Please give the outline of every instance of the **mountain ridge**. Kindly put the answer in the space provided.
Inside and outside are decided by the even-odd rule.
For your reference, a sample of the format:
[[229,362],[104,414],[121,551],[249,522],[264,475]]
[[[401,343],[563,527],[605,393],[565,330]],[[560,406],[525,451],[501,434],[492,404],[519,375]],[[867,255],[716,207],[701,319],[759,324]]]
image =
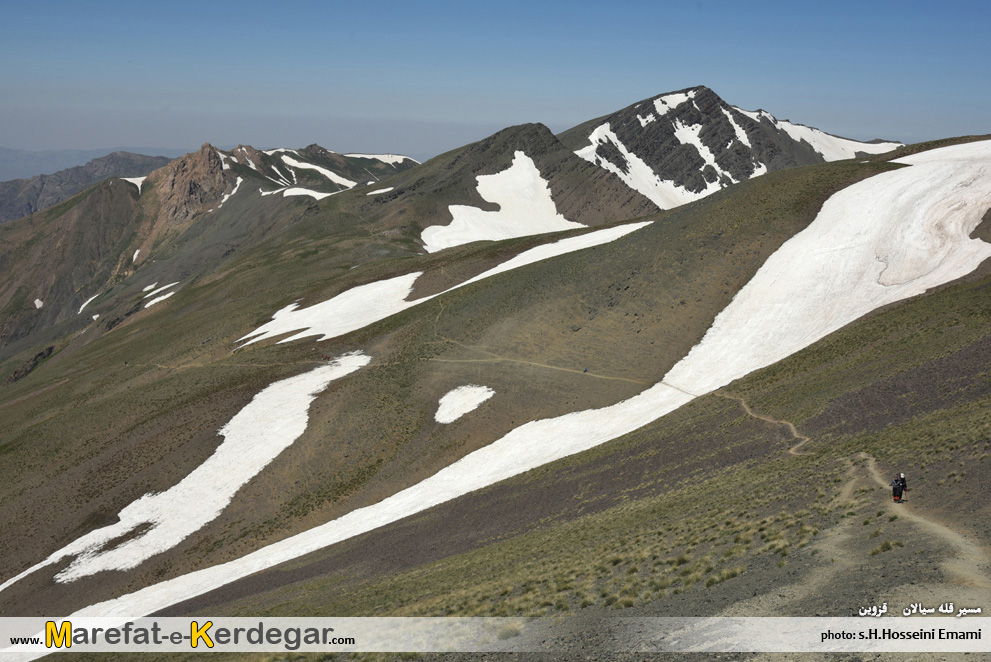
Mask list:
[[[50,344],[56,348],[21,379],[0,388],[5,417],[0,502],[4,503],[3,581],[29,573],[0,591],[2,613],[68,612],[166,581],[207,583],[188,573],[234,562],[339,521],[361,521],[378,505],[485,451],[483,473],[532,454],[561,451],[541,432],[555,421],[644,400],[703,341],[725,310],[839,194],[856,186],[905,177],[936,156],[915,145],[891,154],[772,171],[754,178],[758,163],[734,127],[781,158],[810,151],[767,118],[754,119],[698,95],[676,103],[667,93],[672,161],[687,165],[680,181],[712,195],[664,212],[600,163],[590,162],[540,124],[517,126],[403,171],[318,148],[223,151],[209,145],[141,181],[107,181],[53,209],[0,227],[0,247],[28,246],[41,266],[0,287],[0,310],[49,319],[0,349],[0,370],[12,373]],[[818,563],[819,531],[853,536],[843,513],[856,512],[856,542],[842,552],[852,568],[916,554],[893,545],[870,557],[871,546],[899,535],[858,488],[855,448],[868,449],[883,470],[930,451],[942,479],[959,460],[980,461],[981,408],[989,396],[980,381],[988,331],[979,295],[989,276],[978,272],[856,319],[818,342],[629,433],[328,547],[184,603],[181,591],[149,610],[281,613],[288,601],[305,613],[524,615],[672,606],[681,614],[714,597],[730,605]],[[87,575],[88,556],[43,560],[100,529],[147,494],[168,492],[194,474],[228,441],[217,433],[270,394],[346,366],[354,367],[304,405],[300,437],[234,491],[217,514],[179,541],[127,567]],[[490,196],[492,177],[507,179],[524,159],[537,170],[506,189],[551,196],[556,212],[588,229],[457,244],[424,255],[423,225],[453,222],[464,206],[488,213],[507,210]],[[89,266],[64,259],[49,243],[98,213],[114,219]],[[438,401],[469,384],[488,387],[495,395],[455,420],[437,418]],[[950,450],[927,434],[911,438],[916,413],[927,431],[943,421],[969,441]],[[567,441],[603,435],[643,414],[634,410],[578,428]],[[856,598],[868,599],[898,585],[859,569]],[[929,409],[904,405],[926,396],[933,375],[953,392]],[[948,502],[961,506],[978,477],[950,479]],[[97,564],[125,556],[131,538],[92,553]],[[303,314],[312,316],[249,345],[264,326]],[[824,486],[849,485],[838,498],[801,487],[818,472]],[[907,255],[894,238],[879,253],[897,271]],[[646,164],[653,141],[620,140]],[[1,273],[20,272],[15,252],[0,250]],[[500,457],[503,440],[529,435],[529,443]],[[841,616],[848,596],[833,592],[826,611]],[[632,131],[661,124],[635,108]],[[325,325],[362,316],[361,321],[334,335]],[[886,407],[867,416],[858,395]],[[795,437],[783,420],[809,440],[794,454]],[[348,607],[327,585],[347,586]],[[416,575],[428,577],[443,595],[417,584]],[[978,518],[988,506],[972,503],[965,512]],[[693,125],[707,111],[722,123]],[[949,587],[927,570],[926,586]],[[949,416],[959,395],[961,424]],[[921,154],[910,166],[888,161]],[[618,167],[615,152],[595,156]],[[610,242],[584,241],[611,231]],[[983,541],[991,532],[968,524]],[[683,374],[673,384],[694,390]],[[433,286],[412,294],[428,276]]]

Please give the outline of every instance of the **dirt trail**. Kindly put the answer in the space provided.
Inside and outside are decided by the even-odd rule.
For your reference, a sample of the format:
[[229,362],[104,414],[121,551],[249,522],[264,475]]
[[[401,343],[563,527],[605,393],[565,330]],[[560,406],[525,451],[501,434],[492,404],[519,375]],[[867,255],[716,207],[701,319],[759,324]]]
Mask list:
[[752,417],[772,423],[786,426],[798,443],[788,449],[788,453],[792,455],[807,455],[807,453],[800,452],[800,448],[810,441],[809,437],[800,434],[791,422],[770,417],[758,414],[753,411],[742,397],[729,395],[720,391],[715,391],[714,395],[739,402],[747,414]]
[[[991,589],[991,579],[983,569],[991,565],[991,559],[987,549],[948,527],[913,511],[907,504],[897,504],[888,500],[886,508],[899,516],[915,523],[927,533],[938,538],[956,551],[956,557],[945,560],[943,565],[954,584]],[[869,471],[876,484],[887,490],[889,483],[882,476],[874,458],[862,452],[859,457],[866,460]]]
[[[991,565],[991,556],[986,548],[948,527],[913,510],[906,504],[896,504],[886,497],[886,510],[918,527],[923,538],[952,550],[940,563],[948,581],[937,583],[910,584],[894,588],[884,597],[898,604],[924,600],[938,604],[949,597],[973,605],[984,606],[991,583],[988,570]],[[813,567],[795,583],[776,586],[768,592],[733,604],[719,616],[783,615],[796,605],[829,593],[831,584],[848,580],[863,562],[861,555],[853,551],[853,536],[857,529],[854,523],[857,518],[849,517],[822,537],[815,545],[821,559],[831,559],[830,564]],[[888,492],[888,482],[883,478],[874,458],[865,452],[844,460],[847,480],[834,499],[839,506],[857,507],[864,485],[872,483]],[[742,398],[717,392],[718,396],[739,401],[747,414],[764,421],[785,425],[800,442],[788,450],[793,455],[807,455],[796,451],[811,439],[800,434],[790,422],[756,414]],[[947,590],[954,591],[954,596],[946,596]]]

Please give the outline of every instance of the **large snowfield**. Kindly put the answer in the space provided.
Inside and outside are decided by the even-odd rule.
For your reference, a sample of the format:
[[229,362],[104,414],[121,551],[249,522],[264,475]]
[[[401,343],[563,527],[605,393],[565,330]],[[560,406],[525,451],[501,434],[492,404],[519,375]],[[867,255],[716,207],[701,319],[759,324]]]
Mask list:
[[[379,502],[225,564],[193,572],[81,610],[75,615],[136,616],[148,614],[271,566],[384,525],[517,474],[632,432],[698,397],[794,353],[873,310],[968,274],[991,255],[991,245],[968,237],[991,204],[991,141],[942,148],[901,159],[909,167],[877,175],[832,195],[813,222],[774,253],[717,318],[702,340],[656,385],[631,398],[610,406],[529,422],[422,481]],[[80,556],[59,578],[70,578],[83,568],[134,567],[143,553],[124,551],[130,542],[104,555],[92,554],[99,544],[121,533],[111,527],[94,532],[72,547]],[[128,523],[174,521],[178,507],[164,502],[147,515],[143,498],[120,514]],[[259,340],[302,328],[285,322],[305,310],[282,309],[270,323],[247,336]],[[382,284],[391,298],[384,309],[409,307],[427,299],[404,304],[398,293],[409,291],[416,273]],[[309,384],[298,396],[303,417],[288,417],[305,429],[305,411],[322,381],[307,373],[296,378]],[[366,321],[376,316],[365,312],[372,302],[338,304],[333,315],[352,315]],[[322,333],[328,322],[312,314],[299,318],[309,331],[295,337]],[[227,469],[207,472],[215,482],[228,482]],[[183,489],[186,480],[167,492],[180,500]],[[226,500],[209,504],[211,514]],[[133,541],[139,547],[151,533]],[[586,239],[596,232],[560,242]],[[8,581],[0,590],[33,570]],[[295,428],[285,436],[303,434]]]

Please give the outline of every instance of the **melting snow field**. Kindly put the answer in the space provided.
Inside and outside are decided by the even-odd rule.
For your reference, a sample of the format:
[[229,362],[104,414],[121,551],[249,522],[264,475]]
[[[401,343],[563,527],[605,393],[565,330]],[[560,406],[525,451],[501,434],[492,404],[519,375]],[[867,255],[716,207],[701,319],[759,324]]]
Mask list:
[[[326,301],[300,310],[295,302],[276,312],[271,321],[239,339],[246,345],[295,331],[299,332],[278,342],[288,342],[319,334],[322,341],[343,335],[425,302],[439,295],[434,295],[411,301],[406,300],[421,272],[409,274],[352,288]],[[449,291],[489,277],[552,257],[612,241],[645,226],[650,222],[641,222],[601,230],[547,244],[527,250],[506,262],[453,287]]]
[[527,423],[482,449],[468,455],[429,478],[386,499],[228,563],[194,572],[82,610],[75,615],[145,615],[268,567],[365,532],[546,463],[595,446],[632,431],[707,393],[804,347],[870,311],[967,274],[991,255],[991,244],[967,238],[991,203],[991,141],[945,148],[901,159],[911,167],[874,176],[833,195],[810,226],[782,245],[717,318],[700,343],[657,384],[638,395],[611,406]]
[[474,385],[465,385],[452,390],[443,396],[439,401],[438,410],[435,415],[435,419],[438,423],[447,424],[454,421],[477,408],[484,402],[496,394],[490,387]]
[[378,189],[367,193],[366,196],[370,196],[383,193],[389,192],[393,190],[393,187],[388,187],[386,188]]
[[541,175],[533,161],[523,151],[516,151],[511,167],[497,174],[477,176],[477,189],[482,198],[500,206],[499,211],[484,211],[475,207],[453,204],[449,208],[454,220],[447,226],[430,226],[423,230],[421,238],[428,253],[476,241],[506,239],[585,227],[581,224],[569,221],[557,212],[547,181]]
[[[316,396],[332,382],[360,369],[370,362],[370,357],[359,352],[340,356],[333,362],[297,376],[275,382],[260,392],[218,432],[224,439],[212,456],[176,485],[165,492],[147,494],[124,508],[119,514],[119,522],[81,537],[53,554],[49,558],[0,586],[0,591],[39,568],[71,556],[76,558],[55,577],[58,582],[69,582],[101,571],[133,568],[145,560],[174,546],[219,515],[239,489],[303,434],[307,426],[309,406]],[[136,537],[105,550],[109,542],[143,527],[148,529]]]

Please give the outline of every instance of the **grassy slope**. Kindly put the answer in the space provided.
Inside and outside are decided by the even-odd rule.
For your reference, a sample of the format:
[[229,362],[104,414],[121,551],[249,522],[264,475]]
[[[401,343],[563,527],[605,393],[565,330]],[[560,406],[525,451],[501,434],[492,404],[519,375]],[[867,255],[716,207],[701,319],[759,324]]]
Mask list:
[[[532,239],[480,248],[464,247],[440,254],[356,265],[355,252],[376,245],[390,257],[402,256],[394,241],[355,238],[354,224],[339,220],[349,198],[335,196],[254,249],[224,265],[222,274],[185,285],[162,309],[138,313],[114,331],[60,354],[8,392],[11,399],[38,393],[7,408],[13,422],[4,434],[6,488],[0,495],[10,530],[23,532],[8,539],[4,557],[10,571],[58,548],[89,523],[104,521],[147,490],[167,487],[201,461],[219,441],[214,432],[267,383],[311,367],[316,356],[363,348],[375,357],[375,363],[314,403],[308,433],[247,486],[223,516],[173,551],[147,563],[134,574],[146,582],[231,558],[380,498],[433,472],[527,420],[616,402],[654,382],[701,336],[715,314],[779,244],[813,218],[819,205],[832,191],[889,165],[836,164],[819,171],[797,170],[750,183],[682,211],[616,244],[536,265],[458,291],[339,340],[250,348],[230,354],[235,340],[293,299],[316,302],[359,283],[423,268],[445,270],[467,255],[482,263],[511,246],[533,245]],[[500,404],[458,426],[438,426],[431,421],[437,398],[452,387],[483,378],[503,396]],[[35,610],[54,603],[65,606],[113,594],[125,577],[79,582],[76,598],[66,600],[39,575],[30,603]]]
[[[643,605],[648,613],[711,613],[720,600],[744,599],[755,584],[763,593],[795,580],[793,564],[801,575],[816,567],[816,542],[845,528],[858,582],[847,602],[822,594],[819,608],[832,615],[847,615],[905,582],[926,579],[954,592],[954,581],[919,562],[950,553],[940,539],[921,535],[884,510],[885,490],[861,478],[849,499],[839,498],[839,489],[855,476],[861,452],[875,457],[885,477],[898,468],[909,472],[912,508],[988,544],[990,511],[981,480],[991,457],[991,389],[988,385],[991,309],[986,298],[991,276],[985,275],[924,295],[857,322],[803,352],[728,386],[726,393],[743,397],[757,413],[793,422],[810,440],[796,456],[783,451],[795,441],[782,425],[754,420],[733,400],[712,394],[627,437],[472,495],[466,504],[446,505],[390,529],[317,554],[185,607],[235,614],[435,615],[452,614],[489,615],[534,614]],[[514,517],[518,523],[490,540],[469,531]],[[439,549],[408,561],[417,544]],[[473,537],[473,550],[457,550],[456,539]],[[744,583],[753,574],[744,591],[733,591],[725,581]],[[553,508],[540,502],[553,495]]]

